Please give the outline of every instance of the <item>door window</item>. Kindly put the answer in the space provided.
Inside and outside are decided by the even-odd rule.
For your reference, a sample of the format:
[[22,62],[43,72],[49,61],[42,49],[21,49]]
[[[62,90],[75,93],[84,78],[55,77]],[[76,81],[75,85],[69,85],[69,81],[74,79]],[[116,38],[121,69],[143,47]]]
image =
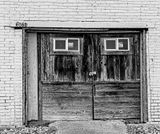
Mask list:
[[129,44],[130,46],[129,42],[129,38],[105,38],[104,41],[104,47],[105,51],[129,51],[129,47],[130,49]]
[[79,38],[54,38],[53,41],[53,51],[65,51],[68,52],[66,51],[71,52],[79,52],[80,50],[80,43]]
[[106,52],[107,51],[112,51],[117,50],[116,39],[105,39],[104,44]]
[[118,50],[123,51],[129,51],[129,44],[130,46],[129,42],[129,38],[118,38]]

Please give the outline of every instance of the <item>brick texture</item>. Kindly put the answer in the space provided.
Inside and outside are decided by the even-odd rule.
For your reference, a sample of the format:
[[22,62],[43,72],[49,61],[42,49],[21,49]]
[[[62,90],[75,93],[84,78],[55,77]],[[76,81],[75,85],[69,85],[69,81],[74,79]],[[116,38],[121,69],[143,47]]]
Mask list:
[[0,45],[0,125],[22,125],[22,30],[16,30],[7,26],[10,26],[18,21],[22,21],[26,22],[33,21],[44,21],[65,22],[107,22],[111,23],[115,22],[126,23],[139,23],[143,22],[149,25],[149,30],[147,33],[147,67],[148,87],[148,91],[149,121],[160,121],[160,1],[158,0],[1,0],[0,3]]

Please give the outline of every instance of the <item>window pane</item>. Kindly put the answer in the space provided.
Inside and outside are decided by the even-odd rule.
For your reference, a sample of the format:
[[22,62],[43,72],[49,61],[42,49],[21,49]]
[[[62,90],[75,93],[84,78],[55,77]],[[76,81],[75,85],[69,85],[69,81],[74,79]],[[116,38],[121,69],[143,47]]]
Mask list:
[[106,40],[106,49],[116,49],[116,40]]
[[78,50],[78,39],[68,39],[68,50]]
[[65,40],[55,40],[55,49],[63,49],[61,50],[66,49],[66,45],[65,47],[66,43],[65,45]]
[[119,50],[128,50],[128,39],[118,39],[118,44]]

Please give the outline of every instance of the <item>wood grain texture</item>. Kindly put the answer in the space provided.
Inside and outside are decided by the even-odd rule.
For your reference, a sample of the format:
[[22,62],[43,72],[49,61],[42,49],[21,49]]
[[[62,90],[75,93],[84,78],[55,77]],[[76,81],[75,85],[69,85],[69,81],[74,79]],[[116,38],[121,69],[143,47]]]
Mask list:
[[27,44],[28,46],[28,34],[27,34],[25,29],[26,28],[22,29],[22,121],[23,125],[27,125],[28,114],[28,110],[27,108],[28,102],[27,98],[28,94],[27,92],[28,88],[27,83],[28,85],[27,80],[27,70],[28,72],[27,68],[28,64],[27,65],[28,61],[28,57],[27,53],[28,49]]
[[[103,34],[101,37],[100,41],[102,52],[102,63],[101,67],[103,72],[104,70],[104,73],[101,72],[101,79],[107,81],[125,80],[126,81],[139,80],[140,78],[140,51],[139,53],[140,45],[140,41],[139,34],[107,34],[109,35]],[[122,38],[125,37],[129,38],[130,46],[130,51],[125,51],[127,52],[121,51],[104,51],[104,45],[103,47],[104,42],[104,38],[116,38],[118,37]],[[107,73],[107,75],[104,74]],[[106,70],[107,67],[107,72]]]
[[[73,81],[80,82],[85,81],[89,81],[88,75],[91,70],[92,64],[91,66],[90,58],[90,54],[92,50],[92,46],[88,44],[91,44],[91,42],[92,41],[88,40],[83,41],[83,38],[78,36],[80,39],[80,54],[76,53],[66,52],[61,53],[63,52],[56,53],[58,52],[53,53],[53,38],[57,37],[58,35],[54,34],[41,34],[41,47],[42,51],[41,56],[42,54],[41,65],[41,72],[42,81],[49,82],[55,82],[59,81],[60,82]],[[61,37],[64,36],[64,37],[67,35],[59,35]],[[85,55],[81,55],[84,53],[85,53]],[[70,37],[74,37],[72,36],[70,35]]]
[[38,120],[42,121],[42,90],[41,81],[43,80],[42,75],[43,77],[42,73],[42,70],[41,70],[43,66],[42,65],[43,62],[41,56],[42,58],[42,49],[41,38],[41,34],[37,34],[37,52],[38,66]]
[[54,85],[52,86],[44,86],[42,89],[43,109],[42,111],[43,115],[43,120],[87,120],[92,118],[92,112],[91,105],[92,107],[91,94],[91,86],[89,85]]
[[140,75],[141,79],[141,116],[142,114],[141,118],[141,122],[147,122],[148,120],[148,98],[147,95],[148,97],[147,93],[148,95],[147,87],[147,65],[146,67],[147,61],[146,46],[146,32],[144,29],[140,36],[141,37],[140,44],[141,42],[140,49],[140,55],[141,53],[140,60],[140,64],[142,68],[141,71]]
[[[57,85],[47,86],[47,85],[43,87],[43,91],[42,95],[43,99],[43,119],[46,120],[87,120],[92,118],[91,107],[92,107],[91,94],[91,85]],[[140,119],[140,89],[139,91],[140,84],[123,84],[119,85],[115,84],[111,84],[107,85],[97,84],[96,87],[96,93],[94,107],[95,119]]]
[[[109,35],[105,35],[107,39],[107,37],[128,37],[130,42],[130,51],[126,52],[108,52],[104,51],[104,44],[103,39],[105,38],[104,35],[96,34],[85,34],[77,35],[80,39],[80,44],[81,48],[79,54],[68,52],[53,52],[53,38],[58,37],[56,36],[63,37],[67,37],[67,35],[63,34],[41,34],[41,48],[42,50],[41,71],[42,80],[48,82],[55,82],[59,81],[63,82],[70,81],[82,82],[91,80],[88,75],[90,71],[96,71],[97,75],[96,77],[96,81],[115,81],[119,80],[119,81],[123,80],[128,81],[136,80],[140,79],[140,55],[139,48],[140,50],[139,43],[140,43],[138,34],[120,35],[113,34]],[[71,34],[69,37],[72,37]]]
[[[93,104],[92,95],[92,77],[89,76],[89,72],[96,71],[95,84],[96,93],[94,101],[94,107],[95,119],[140,119],[140,83],[139,79],[140,75],[140,68],[139,35],[137,34],[82,34],[78,35],[74,34],[69,35],[67,34],[48,34],[44,33],[40,36],[41,46],[41,68],[40,72],[41,76],[40,81],[41,87],[42,115],[43,120],[85,120],[92,119],[93,114],[92,108]],[[80,37],[81,46],[80,53],[69,53],[63,52],[58,53],[53,51],[53,37]],[[108,52],[104,51],[103,39],[107,37],[128,37],[130,42],[130,51],[126,52]]]
[[110,86],[106,85],[102,85],[100,84],[96,85],[96,90],[95,103],[95,109],[94,111],[95,115],[95,119],[134,119],[132,118],[141,120],[140,119],[140,83],[138,84],[124,84],[120,85],[114,84],[110,84]]

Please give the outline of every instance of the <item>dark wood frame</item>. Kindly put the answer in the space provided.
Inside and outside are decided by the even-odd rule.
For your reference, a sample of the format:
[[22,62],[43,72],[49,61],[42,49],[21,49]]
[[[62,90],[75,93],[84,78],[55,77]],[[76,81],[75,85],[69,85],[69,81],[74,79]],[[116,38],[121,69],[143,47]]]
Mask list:
[[[27,125],[27,117],[28,112],[27,99],[28,94],[27,93],[27,75],[28,67],[27,69],[28,64],[27,53],[27,32],[46,32],[59,33],[63,33],[64,31],[68,33],[75,33],[73,32],[82,33],[140,33],[140,61],[141,75],[140,73],[141,79],[140,78],[141,84],[141,89],[140,87],[141,93],[141,122],[147,122],[148,120],[148,101],[147,82],[147,64],[146,45],[146,33],[147,29],[146,28],[140,29],[142,28],[134,29],[135,28],[121,29],[84,29],[60,28],[22,28],[22,61],[23,65],[22,69],[23,73],[22,79],[23,78],[22,82],[23,82],[22,88],[23,87],[22,91],[23,95],[22,94],[23,101],[22,99],[23,107],[23,113],[22,118],[24,126],[25,125]],[[41,84],[39,80],[38,82],[38,93],[39,91],[38,98],[38,120],[42,120],[42,104],[41,95],[42,95],[40,87]],[[41,53],[39,45],[38,48],[38,71],[38,80],[40,77],[40,68],[41,68],[39,63],[40,61],[40,57]]]
[[42,121],[42,98],[41,100],[42,96],[41,83],[40,79],[41,77],[41,63],[40,65],[41,61],[41,45],[40,47],[41,40],[38,40],[39,39],[40,39],[38,36],[39,36],[41,35],[37,34],[37,51],[38,53],[37,52],[38,66],[38,120]]
[[141,122],[147,122],[148,120],[148,99],[147,84],[147,58],[146,43],[146,30],[143,30],[140,34],[140,65],[141,71],[140,78],[141,84],[140,82],[141,98]]
[[27,49],[27,41],[28,43],[27,38],[26,29],[24,28],[22,28],[22,123],[23,125],[27,125],[28,113],[28,105],[27,100],[28,102],[27,98],[28,94],[27,95],[28,89],[27,91],[28,87],[26,86],[28,86],[27,81],[27,75],[28,67],[27,69],[28,65],[28,58],[27,54],[28,56]]

